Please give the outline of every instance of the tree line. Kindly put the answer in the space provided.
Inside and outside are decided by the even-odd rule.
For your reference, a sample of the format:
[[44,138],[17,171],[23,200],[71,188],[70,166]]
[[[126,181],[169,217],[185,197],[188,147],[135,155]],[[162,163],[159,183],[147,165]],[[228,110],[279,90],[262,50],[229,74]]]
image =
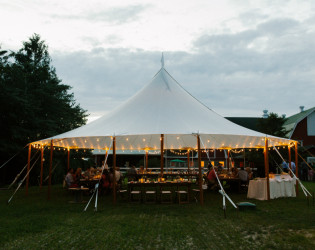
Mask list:
[[[47,45],[38,34],[34,34],[27,41],[23,42],[22,48],[17,51],[9,51],[0,47],[0,161],[1,165],[11,156],[18,152],[30,142],[50,137],[76,128],[86,124],[88,113],[76,101],[69,85],[65,84],[58,77],[55,69],[52,64],[52,60],[49,54]],[[6,173],[14,171],[18,164],[15,163]],[[3,178],[3,170],[0,169],[0,174]],[[25,159],[22,155],[20,163]],[[0,177],[0,182],[4,180]]]

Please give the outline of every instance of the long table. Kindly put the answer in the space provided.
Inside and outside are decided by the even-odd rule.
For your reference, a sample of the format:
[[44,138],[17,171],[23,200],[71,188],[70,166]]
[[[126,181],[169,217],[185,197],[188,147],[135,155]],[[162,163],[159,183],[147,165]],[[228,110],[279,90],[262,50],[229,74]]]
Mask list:
[[[197,173],[188,173],[190,174],[184,173],[165,173],[167,172],[163,173],[163,177],[171,177],[176,178],[177,176],[184,177],[197,177],[200,175]],[[140,177],[140,178],[144,176],[148,178],[157,178],[161,176],[161,173],[145,173],[141,174],[127,174],[128,177]]]
[[191,186],[192,182],[188,181],[179,182],[173,181],[167,181],[163,182],[128,182],[128,193],[129,193],[135,189],[139,189],[137,190],[141,191],[141,197],[146,190],[155,189],[156,193],[156,195],[159,195],[160,190],[163,189],[168,188],[173,190],[178,191],[183,187],[187,189],[188,195],[188,202],[189,200],[189,199],[191,191]]
[[[296,183],[296,179],[285,177],[287,178],[274,178],[269,180],[270,194],[270,199],[273,199],[283,197],[296,197],[295,187]],[[259,179],[249,181],[249,184],[247,198],[249,198],[261,200],[267,200],[267,180],[264,178],[257,178]]]

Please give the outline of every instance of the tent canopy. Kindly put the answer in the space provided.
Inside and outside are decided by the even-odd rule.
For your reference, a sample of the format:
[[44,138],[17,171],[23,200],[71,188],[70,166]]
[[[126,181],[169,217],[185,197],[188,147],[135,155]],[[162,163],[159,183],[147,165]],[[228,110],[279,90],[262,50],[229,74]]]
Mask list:
[[92,122],[79,128],[73,130],[56,136],[32,143],[33,144],[48,145],[53,139],[53,144],[58,147],[77,148],[110,149],[112,142],[112,137],[116,136],[116,148],[122,150],[155,150],[160,148],[160,143],[161,134],[164,134],[164,149],[193,149],[197,148],[197,144],[196,135],[200,135],[202,148],[218,148],[222,149],[233,148],[247,148],[264,147],[266,136],[269,140],[269,146],[287,145],[295,141],[267,135],[242,127],[226,119],[204,105],[185,90],[165,69],[162,64],[162,67],[154,77],[150,83],[146,85],[136,94],[124,103],[111,112]]

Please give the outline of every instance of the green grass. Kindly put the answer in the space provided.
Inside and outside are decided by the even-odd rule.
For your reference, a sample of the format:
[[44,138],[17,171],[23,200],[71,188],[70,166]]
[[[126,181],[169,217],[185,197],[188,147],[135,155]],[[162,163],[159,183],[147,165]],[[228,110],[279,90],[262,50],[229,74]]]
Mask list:
[[[161,249],[264,249],[268,248],[287,249],[315,249],[315,207],[309,206],[301,191],[299,198],[289,198],[266,201],[250,200],[258,206],[256,210],[237,211],[229,203],[227,210],[227,219],[224,219],[222,208],[222,196],[217,193],[205,193],[205,202],[204,206],[194,203],[184,205],[148,204],[130,204],[120,200],[114,206],[110,196],[99,198],[98,212],[93,211],[93,202],[87,212],[83,212],[85,204],[71,204],[67,202],[74,197],[59,186],[54,186],[52,192],[52,199],[48,202],[46,189],[40,191],[38,187],[31,187],[27,198],[24,194],[24,190],[19,191],[8,206],[6,202],[14,190],[0,190],[0,249]],[[236,202],[246,201],[246,194],[230,194],[231,198]],[[304,183],[311,190],[315,190],[315,183]]]

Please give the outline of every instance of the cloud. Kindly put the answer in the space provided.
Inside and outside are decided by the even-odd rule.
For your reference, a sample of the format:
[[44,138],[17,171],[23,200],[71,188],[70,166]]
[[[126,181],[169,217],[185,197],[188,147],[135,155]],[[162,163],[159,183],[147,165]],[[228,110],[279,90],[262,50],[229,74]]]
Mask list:
[[50,15],[54,19],[59,19],[78,20],[82,20],[90,22],[103,22],[118,25],[133,22],[138,20],[141,13],[148,9],[152,5],[128,5],[130,6],[108,8],[95,11],[95,10],[91,11],[87,10],[83,13],[72,14],[70,15],[66,14]]
[[[313,81],[315,74],[313,69],[315,54],[314,44],[315,34],[312,28],[315,20],[311,18],[303,21],[288,18],[266,19],[262,16],[256,25],[238,32],[217,34],[203,33],[192,43],[193,48],[192,52],[179,51],[165,52],[165,66],[169,73],[189,92],[203,103],[223,116],[261,116],[263,108],[281,114],[291,115],[299,111],[298,106],[303,105],[307,108],[315,106],[313,95],[315,88]],[[154,75],[160,68],[161,53],[156,51],[147,51],[139,49],[106,49],[98,47],[90,51],[58,52],[52,53],[53,63],[56,67],[58,76],[67,84],[71,85],[78,102],[93,115],[106,113],[125,101],[132,96],[151,80]]]

